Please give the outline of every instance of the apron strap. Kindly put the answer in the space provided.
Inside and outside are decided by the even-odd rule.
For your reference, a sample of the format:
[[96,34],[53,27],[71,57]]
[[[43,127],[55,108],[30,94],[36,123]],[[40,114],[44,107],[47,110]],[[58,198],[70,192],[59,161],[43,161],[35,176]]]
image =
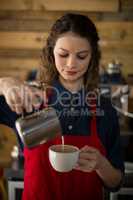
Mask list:
[[91,121],[90,126],[91,134],[96,135],[97,135],[97,127],[96,114],[96,99],[94,99],[92,100],[90,106],[91,104],[90,108],[91,114]]

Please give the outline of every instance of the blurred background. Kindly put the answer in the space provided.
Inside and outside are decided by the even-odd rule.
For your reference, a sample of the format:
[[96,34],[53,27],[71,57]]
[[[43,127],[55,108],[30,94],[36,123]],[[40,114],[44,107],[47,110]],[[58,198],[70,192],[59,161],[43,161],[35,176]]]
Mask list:
[[27,74],[30,70],[38,68],[39,64],[38,58],[40,54],[41,49],[45,44],[46,39],[50,28],[54,21],[64,13],[70,11],[82,13],[87,15],[96,23],[99,34],[101,39],[100,44],[102,51],[102,57],[101,66],[107,67],[110,62],[115,61],[121,63],[122,67],[123,76],[128,78],[128,75],[133,73],[133,58],[132,60],[133,52],[133,1],[131,0],[92,0],[78,0],[74,1],[68,0],[67,1],[63,0],[0,0],[0,76],[12,76],[19,77],[24,80],[27,76]]
[[[0,0],[0,77],[7,76],[11,76],[30,81],[34,80],[36,77],[36,72],[39,68],[41,64],[40,59],[41,49],[45,44],[50,28],[55,20],[63,14],[67,12],[73,12],[88,15],[96,24],[100,37],[100,46],[102,53],[102,57],[99,69],[100,78],[101,92],[111,98],[112,98],[112,93],[116,92],[116,96],[114,98],[115,107],[120,109],[118,113],[120,122],[121,136],[122,143],[127,175],[123,187],[119,193],[105,195],[105,199],[116,200],[129,199],[133,199],[133,118],[133,58],[133,0],[52,0]],[[1,192],[0,200],[17,200],[21,199],[21,196],[23,188],[23,160],[19,153],[18,143],[15,139],[15,134],[10,134],[13,130],[0,125],[0,152],[0,194]],[[129,95],[128,91],[129,87],[131,90],[131,95]]]

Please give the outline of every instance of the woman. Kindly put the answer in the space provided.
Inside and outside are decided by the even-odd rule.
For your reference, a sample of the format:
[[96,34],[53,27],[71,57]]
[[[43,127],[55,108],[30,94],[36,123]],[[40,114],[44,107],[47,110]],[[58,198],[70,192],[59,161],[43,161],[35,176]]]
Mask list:
[[[27,112],[31,112],[36,105],[36,98],[40,95],[43,100],[56,109],[59,116],[62,128],[62,132],[66,144],[72,144],[78,146],[81,150],[77,166],[70,172],[64,173],[56,172],[49,163],[48,156],[48,147],[53,144],[61,143],[61,139],[55,139],[30,150],[25,148],[24,152],[25,158],[25,168],[24,185],[23,200],[65,200],[82,199],[86,200],[91,199],[103,200],[103,188],[105,187],[112,191],[118,189],[122,181],[124,169],[123,162],[121,157],[119,128],[117,116],[115,111],[108,100],[100,96],[97,91],[98,83],[98,70],[100,58],[100,52],[98,44],[99,40],[98,34],[95,26],[91,20],[87,17],[79,14],[71,14],[66,14],[56,21],[52,27],[42,56],[43,60],[44,73],[41,71],[41,82],[51,86],[52,90],[49,96],[44,93],[43,99],[39,91],[33,91],[32,88],[17,80],[10,78],[4,78],[0,80],[1,93],[6,98],[1,97],[2,103],[1,110],[1,122],[13,127],[16,119],[19,116],[14,113],[22,113],[24,108]],[[24,102],[24,96],[21,95],[20,88],[27,90],[26,97],[28,97]],[[13,87],[17,85],[17,89]]]

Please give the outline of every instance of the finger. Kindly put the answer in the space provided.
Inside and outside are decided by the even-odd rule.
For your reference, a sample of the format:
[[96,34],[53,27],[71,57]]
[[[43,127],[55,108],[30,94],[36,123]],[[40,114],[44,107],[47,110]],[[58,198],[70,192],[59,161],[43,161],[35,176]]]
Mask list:
[[86,172],[90,172],[94,170],[95,169],[91,166],[87,165],[79,165],[77,164],[74,169]]
[[14,104],[8,104],[10,108],[13,112],[16,112],[16,108]]
[[95,161],[90,161],[82,159],[80,159],[76,165],[75,168],[80,170],[84,170],[89,172],[95,170]]
[[16,113],[18,114],[22,114],[23,112],[23,108],[21,106],[17,106],[14,104],[8,104],[11,110]]
[[92,160],[81,158],[80,157],[77,163],[77,165],[82,166],[84,166],[94,168],[95,164],[96,166],[96,161],[94,160]]
[[21,102],[20,104],[18,99],[17,101],[15,97],[12,98],[10,95],[10,98],[6,99],[6,101],[10,108],[13,112],[17,112],[18,114],[21,113],[22,113],[23,107],[22,109],[22,104]]
[[37,89],[32,87],[30,87],[26,85],[24,89],[24,97],[23,106],[26,111],[27,113],[28,111],[28,113],[33,111],[33,108],[37,109],[41,106],[42,102],[41,92]]
[[13,105],[14,103],[14,105],[19,107],[23,107],[23,101],[21,97],[20,98],[19,94],[12,94],[11,99]]
[[96,158],[96,157],[95,153],[86,152],[82,152],[79,154],[79,158],[84,159],[91,160],[95,160]]
[[80,149],[82,152],[89,152],[87,151],[92,152],[97,152],[97,149],[91,146],[85,145],[84,147]]
[[33,108],[30,96],[26,96],[25,98],[24,105],[23,106],[26,112],[29,113],[33,111]]
[[33,108],[30,102],[26,107],[25,105],[25,109],[27,113],[33,112]]
[[23,108],[20,106],[15,106],[15,112],[18,114],[22,114],[23,112]]
[[32,102],[33,96],[32,91],[30,87],[26,85],[23,89],[24,89],[23,92],[23,98],[24,96],[23,100],[24,98],[23,103],[23,107],[27,113],[29,113],[33,111],[33,107]]
[[80,166],[83,166],[88,165],[88,160],[83,159],[79,159],[77,164]]
[[89,169],[88,167],[87,169],[84,167],[75,167],[74,169],[84,172],[88,172],[89,173],[93,171],[93,169],[91,168]]
[[88,148],[88,145],[86,145],[79,150],[81,151],[85,151],[85,153]]
[[14,87],[11,91],[10,89],[9,96],[11,96],[11,97],[15,103],[22,104],[23,104],[23,87],[19,87],[18,86]]
[[15,106],[15,104],[23,106],[22,105],[22,99],[19,93],[12,90],[12,92],[8,93],[7,92],[6,98],[8,103],[10,104],[14,104]]

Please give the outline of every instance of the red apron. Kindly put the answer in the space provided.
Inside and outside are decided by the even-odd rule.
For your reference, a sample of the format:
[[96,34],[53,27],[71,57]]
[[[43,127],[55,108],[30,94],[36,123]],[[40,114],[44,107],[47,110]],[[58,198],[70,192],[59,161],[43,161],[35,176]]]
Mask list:
[[[77,170],[73,169],[72,171],[63,173],[57,172],[51,167],[48,156],[48,149],[50,145],[57,144],[61,144],[61,138],[57,138],[52,141],[50,141],[44,144],[40,145],[32,150],[25,148],[24,152],[25,158],[25,166],[24,185],[23,200],[75,200],[73,199],[80,200],[103,200],[103,188],[102,181],[99,177],[95,171],[90,173]],[[75,145],[80,148],[87,145],[97,148],[104,156],[106,154],[105,149],[102,144],[99,138],[97,133],[96,122],[96,117],[92,117],[91,124],[91,134],[88,136],[64,136],[65,144],[70,144]]]

